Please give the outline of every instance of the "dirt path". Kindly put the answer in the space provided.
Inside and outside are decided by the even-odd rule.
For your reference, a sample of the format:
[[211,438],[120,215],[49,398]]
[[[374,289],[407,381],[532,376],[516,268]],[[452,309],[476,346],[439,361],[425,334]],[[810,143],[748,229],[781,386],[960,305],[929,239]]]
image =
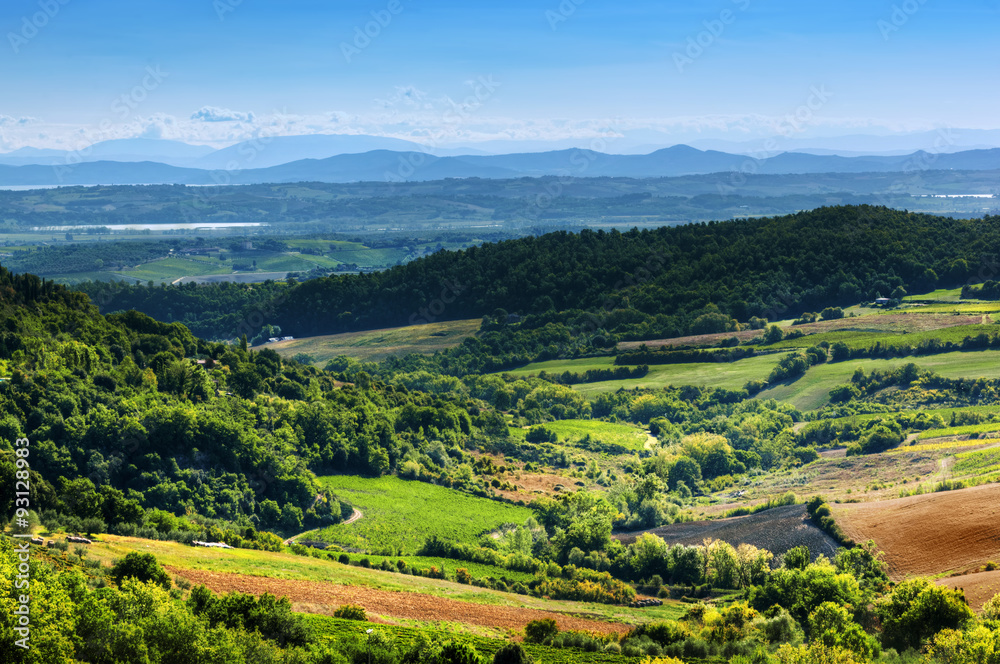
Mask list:
[[[363,517],[363,513],[355,507],[350,518],[343,522],[342,525],[348,525],[357,521]],[[296,540],[314,531],[316,529],[311,529],[311,530],[302,532],[283,541],[284,545],[289,546]]]
[[[631,628],[625,624],[603,622],[537,609],[469,603],[442,597],[409,592],[381,590],[367,587],[340,585],[330,582],[296,581],[199,570],[184,569],[168,566],[167,570],[174,576],[182,577],[195,584],[203,584],[217,593],[237,591],[258,595],[268,592],[278,596],[289,596],[295,611],[332,615],[337,608],[348,603],[362,606],[369,612],[390,623],[394,619],[454,622],[520,631],[529,621],[550,618],[555,620],[561,630],[582,630],[603,633],[625,634]],[[476,589],[462,586],[472,592]]]
[[342,523],[342,525],[348,525],[353,523],[357,521],[363,517],[363,513],[355,507],[351,517]]

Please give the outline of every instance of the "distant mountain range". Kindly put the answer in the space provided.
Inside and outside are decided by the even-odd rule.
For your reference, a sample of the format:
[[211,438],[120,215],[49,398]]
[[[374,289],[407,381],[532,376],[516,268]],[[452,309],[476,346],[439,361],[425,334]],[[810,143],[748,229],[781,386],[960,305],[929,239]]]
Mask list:
[[481,154],[479,150],[457,149],[430,150],[417,143],[394,138],[364,135],[340,135],[317,134],[313,135],[261,137],[245,141],[221,149],[162,139],[120,139],[104,141],[75,151],[30,148],[23,148],[7,153],[0,153],[0,165],[60,165],[100,161],[133,162],[147,161],[187,168],[234,170],[275,166],[305,159],[322,159],[343,154],[356,154],[377,150],[412,151],[428,151],[439,156],[463,154]]
[[[92,184],[251,184],[311,181],[338,183],[364,181],[425,181],[452,178],[506,179],[545,176],[652,178],[739,171],[750,174],[877,173],[926,170],[1000,170],[1000,147],[939,154],[921,151],[905,155],[849,157],[788,151],[765,159],[680,145],[640,155],[609,154],[579,149],[497,155],[438,156],[415,150],[377,149],[317,159],[282,160],[312,150],[317,153],[345,147],[365,145],[371,137],[312,137],[284,137],[268,142],[247,142],[219,151],[169,142],[175,160],[195,165],[186,166],[149,160],[112,158],[76,163],[42,151],[20,150],[18,158],[46,159],[47,163],[0,165],[0,186],[38,186]],[[117,150],[134,154],[151,147],[137,138],[95,147],[93,154],[100,155]],[[396,139],[380,139],[395,146]]]

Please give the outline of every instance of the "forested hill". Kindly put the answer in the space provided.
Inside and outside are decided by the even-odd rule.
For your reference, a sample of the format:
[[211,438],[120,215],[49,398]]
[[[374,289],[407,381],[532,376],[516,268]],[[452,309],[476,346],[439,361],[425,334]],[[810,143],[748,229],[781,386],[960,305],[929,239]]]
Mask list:
[[[40,515],[73,530],[101,532],[110,527],[126,535],[146,526],[172,532],[178,514],[197,515],[197,525],[185,531],[194,537],[217,521],[231,530],[231,543],[257,537],[251,525],[292,531],[339,522],[346,508],[332,496],[320,497],[313,471],[382,475],[396,468],[405,452],[422,443],[424,430],[452,444],[463,443],[492,426],[506,432],[502,418],[467,403],[465,397],[441,398],[362,380],[346,387],[327,372],[283,361],[273,350],[249,351],[244,344],[231,346],[199,340],[181,323],[164,324],[135,311],[101,316],[85,295],[28,274],[15,275],[0,267],[0,463],[0,480],[13,488],[15,479],[30,480],[30,505]],[[30,473],[15,463],[14,440],[30,439]],[[0,509],[13,514],[14,491],[0,497]],[[279,546],[281,540],[272,536],[260,545]]]
[[960,283],[993,264],[1000,238],[1000,216],[961,220],[868,206],[839,206],[774,218],[717,222],[630,232],[584,231],[578,234],[561,232],[485,245],[457,252],[442,252],[381,273],[316,279],[296,286],[276,304],[272,320],[287,334],[305,336],[487,315],[498,309],[521,314],[571,310],[602,311],[625,308],[651,335],[689,332],[697,319],[716,312],[744,321],[754,316],[771,318],[892,293],[898,286],[910,291]]

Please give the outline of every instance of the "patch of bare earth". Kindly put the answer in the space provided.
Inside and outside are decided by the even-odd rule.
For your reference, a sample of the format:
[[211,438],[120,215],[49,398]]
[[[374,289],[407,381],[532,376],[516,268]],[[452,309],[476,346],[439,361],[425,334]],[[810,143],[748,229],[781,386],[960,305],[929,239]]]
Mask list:
[[809,519],[804,505],[792,505],[770,509],[747,516],[724,519],[671,524],[650,530],[616,534],[615,537],[627,545],[635,541],[637,537],[645,532],[650,532],[659,536],[671,545],[677,543],[687,545],[700,544],[707,538],[722,540],[734,546],[744,543],[768,550],[777,555],[797,546],[807,545],[814,557],[821,553],[831,556],[836,552],[837,545],[830,537],[813,525]]
[[[502,454],[485,453],[473,451],[471,455],[477,459],[485,457],[491,459],[497,467],[506,467],[507,471],[497,475],[497,478],[515,486],[514,490],[498,487],[494,488],[495,492],[506,500],[515,501],[522,500],[529,502],[541,494],[550,495],[559,493],[565,490],[575,490],[581,487],[575,483],[581,480],[549,472],[534,473],[522,471],[523,464],[516,460],[507,461]],[[584,488],[591,488],[596,485],[588,480],[584,483]],[[556,489],[557,485],[563,488]]]
[[294,610],[329,615],[345,603],[357,605],[389,622],[393,619],[454,622],[519,631],[530,621],[549,618],[554,619],[561,630],[579,630],[603,633],[624,633],[631,629],[628,625],[604,622],[571,616],[556,612],[520,607],[509,607],[478,604],[411,592],[392,591],[314,581],[297,581],[200,570],[184,569],[168,566],[167,570],[174,576],[182,577],[195,584],[203,584],[217,593],[236,591],[257,595],[265,593],[289,597]]
[[1000,592],[1000,570],[974,573],[966,575],[956,576],[939,579],[936,584],[952,588],[959,588],[963,590],[969,605],[974,611],[980,611],[985,603]]
[[897,579],[912,575],[927,575],[975,568],[1000,557],[1000,484],[989,484],[978,487],[875,502],[834,506],[834,516],[847,535],[856,541],[874,540],[877,547],[885,552],[891,575]]

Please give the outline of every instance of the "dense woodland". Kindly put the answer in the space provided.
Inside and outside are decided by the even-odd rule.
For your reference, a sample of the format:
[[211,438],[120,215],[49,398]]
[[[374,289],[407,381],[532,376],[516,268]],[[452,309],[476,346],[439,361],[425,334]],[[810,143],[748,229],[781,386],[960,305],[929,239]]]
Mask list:
[[[804,312],[891,295],[898,288],[911,292],[990,279],[1000,270],[996,249],[1000,227],[999,217],[959,220],[865,206],[824,208],[785,217],[700,224],[654,230],[561,232],[499,242],[456,252],[442,252],[378,273],[313,279],[275,297],[266,320],[260,316],[259,293],[248,294],[239,311],[243,318],[280,327],[286,335],[305,336],[491,315],[493,328],[505,327],[507,313],[531,317],[503,333],[506,348],[491,348],[493,358],[516,353],[529,346],[533,357],[551,334],[570,335],[593,347],[630,339],[648,339],[733,330],[755,318],[795,317]],[[220,322],[204,328],[220,339],[235,336],[221,303],[235,307],[234,293],[217,294],[213,285],[165,296],[182,303],[179,320],[198,305],[190,298],[203,298],[202,311]],[[90,285],[88,292],[110,302],[101,309],[112,312],[130,304],[152,316],[164,312],[163,295]],[[128,295],[117,303],[109,295]]]
[[779,218],[700,224],[646,231],[557,233],[478,247],[455,253],[440,253],[382,273],[314,280],[296,287],[277,310],[275,323],[296,336],[405,324],[428,316],[421,311],[437,299],[447,281],[461,286],[437,319],[488,315],[498,309],[521,314],[577,309],[602,315],[624,309],[621,324],[632,338],[670,337],[683,334],[725,331],[730,319],[746,322],[752,317],[774,318],[889,294],[899,285],[912,290],[934,288],[938,283],[959,284],[983,270],[997,270],[996,248],[1000,235],[1000,218],[955,220],[872,207],[834,207]]

